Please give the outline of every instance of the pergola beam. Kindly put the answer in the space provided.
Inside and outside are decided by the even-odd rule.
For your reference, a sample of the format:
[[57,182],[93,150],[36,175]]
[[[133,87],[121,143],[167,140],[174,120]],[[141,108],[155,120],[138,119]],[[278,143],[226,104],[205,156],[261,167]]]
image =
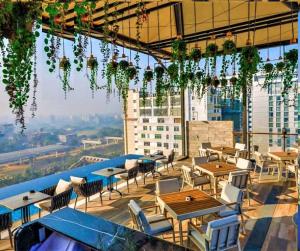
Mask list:
[[[248,21],[236,24],[232,24],[230,27],[226,25],[227,26],[220,27],[213,29],[185,35],[184,38],[187,43],[193,42],[206,41],[212,36],[210,35],[215,35],[216,38],[225,37],[227,32],[232,32],[235,34],[243,33],[248,31],[248,27],[249,25]],[[291,23],[292,20],[296,22],[298,13],[287,12],[282,14],[273,15],[270,21],[270,17],[261,18],[256,20],[251,20],[251,30],[256,30],[263,29],[281,25]],[[175,38],[170,39],[162,40],[158,42],[154,42],[149,44],[149,48],[155,48],[159,45],[161,47],[170,47]]]
[[183,16],[182,3],[177,3],[173,6],[174,8],[175,22],[176,26],[176,30],[177,36],[184,36],[184,25]]

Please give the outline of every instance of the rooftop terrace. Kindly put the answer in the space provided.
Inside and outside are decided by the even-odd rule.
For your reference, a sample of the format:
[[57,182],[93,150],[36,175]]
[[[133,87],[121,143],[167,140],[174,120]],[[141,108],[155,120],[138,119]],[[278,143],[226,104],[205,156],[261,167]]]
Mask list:
[[[297,246],[296,237],[296,228],[293,220],[293,216],[297,210],[297,192],[295,186],[295,181],[292,179],[286,182],[282,182],[262,181],[258,183],[257,175],[252,175],[253,188],[251,192],[251,201],[249,207],[247,199],[243,204],[243,209],[245,221],[246,234],[240,233],[240,239],[243,250],[296,250]],[[99,197],[92,198],[88,204],[87,213],[107,219],[120,224],[132,227],[132,222],[127,205],[131,199],[135,200],[142,206],[147,206],[155,204],[155,181],[159,178],[153,178],[150,176],[146,178],[146,184],[144,185],[142,179],[138,179],[138,188],[134,184],[130,184],[130,193],[128,194],[125,186],[119,189],[124,193],[122,199],[118,194],[113,194],[112,200],[108,200],[108,196],[104,196],[103,205],[99,202]],[[158,179],[166,179],[172,177],[178,177],[181,182],[180,166],[185,165],[191,165],[191,159],[187,159],[182,161],[176,161],[175,170],[169,173],[163,169],[162,176]],[[0,251],[11,250],[9,240],[6,238],[0,241]],[[184,241],[184,245],[186,245],[187,226],[187,221],[184,221],[183,229]],[[179,244],[178,222],[175,220],[175,227],[176,243]],[[84,211],[83,201],[78,202],[78,209]],[[209,221],[214,218],[212,215],[204,216],[204,221]],[[172,242],[172,235],[164,235],[165,239]],[[203,190],[209,193],[209,186],[205,185]],[[68,207],[73,207],[73,201]],[[19,223],[17,222],[13,225],[17,226]],[[189,189],[186,185],[185,190]],[[195,249],[195,246],[190,247]]]

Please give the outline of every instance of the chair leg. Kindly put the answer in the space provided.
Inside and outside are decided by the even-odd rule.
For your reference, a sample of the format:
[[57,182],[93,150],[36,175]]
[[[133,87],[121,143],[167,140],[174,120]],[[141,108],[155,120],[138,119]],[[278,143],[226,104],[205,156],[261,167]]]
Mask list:
[[138,183],[136,177],[134,179],[137,187],[138,189]]
[[243,234],[246,234],[245,225],[244,220],[243,213],[241,213],[241,220],[242,230]]
[[242,251],[239,239],[237,241],[237,245],[238,251]]
[[248,206],[250,206],[250,195],[248,187],[247,186],[247,190],[246,188],[247,192]]
[[11,246],[13,249],[13,237],[12,233],[11,228],[8,228],[9,237]]
[[74,206],[74,210],[76,208],[77,200],[78,199],[78,195],[76,195]]
[[126,180],[127,184],[127,190],[129,194],[129,180],[128,179]]
[[41,209],[39,207],[39,219],[41,216]]
[[183,190],[185,182],[184,181],[183,179],[182,182],[181,190]]
[[102,206],[103,204],[102,195],[101,190],[99,193],[101,204]]
[[176,244],[175,235],[175,230],[173,229],[172,233],[173,239],[173,243]]
[[87,212],[87,207],[88,197],[86,197],[85,200],[85,212]]
[[144,172],[143,176],[143,180],[145,186],[145,181],[146,175]]

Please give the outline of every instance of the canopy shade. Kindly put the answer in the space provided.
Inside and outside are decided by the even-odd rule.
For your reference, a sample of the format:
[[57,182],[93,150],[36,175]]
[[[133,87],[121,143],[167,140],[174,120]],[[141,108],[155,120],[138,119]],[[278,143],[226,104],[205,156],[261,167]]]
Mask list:
[[[111,32],[114,24],[118,26],[118,30],[117,35],[115,32],[116,44],[151,54],[156,57],[169,59],[171,54],[171,43],[180,35],[187,43],[189,49],[198,47],[205,51],[206,46],[211,40],[218,45],[221,51],[222,45],[228,34],[232,33],[231,39],[234,39],[238,48],[246,47],[248,38],[250,38],[252,44],[260,48],[275,46],[281,44],[289,44],[291,41],[296,42],[298,26],[298,11],[299,1],[253,1],[231,0],[227,1],[221,0],[208,1],[196,0],[169,1],[165,0],[159,1],[142,1],[143,11],[146,17],[142,22],[139,37],[139,47],[137,40],[137,31],[136,27],[137,15],[137,10],[141,5],[141,1],[121,1],[113,0],[108,2],[105,11],[104,1],[96,1],[96,7],[92,15],[92,26],[89,31],[82,31],[91,36],[98,39],[103,39],[105,22]],[[75,21],[74,1],[64,16],[65,27],[62,33],[58,34],[67,38],[72,39]],[[43,28],[45,32],[49,29],[48,22],[48,16],[46,12],[43,13]]]

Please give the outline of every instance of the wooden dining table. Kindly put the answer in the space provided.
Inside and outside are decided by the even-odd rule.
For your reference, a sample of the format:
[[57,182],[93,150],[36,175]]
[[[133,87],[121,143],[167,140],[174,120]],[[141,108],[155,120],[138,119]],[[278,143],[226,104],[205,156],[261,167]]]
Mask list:
[[273,160],[278,161],[279,171],[278,180],[279,182],[282,178],[282,174],[283,170],[286,166],[286,162],[288,161],[289,162],[294,161],[297,159],[298,153],[294,152],[289,152],[283,151],[285,152],[270,152],[269,151],[268,156],[272,158]]
[[[226,206],[211,196],[197,189],[194,190],[192,190],[170,193],[161,195],[157,197],[157,201],[160,206],[164,211],[169,213],[174,219],[178,220],[179,224],[180,244],[183,245],[182,221],[199,217],[205,215],[219,212]],[[187,202],[186,197],[190,196],[191,200]]]
[[236,171],[240,170],[234,164],[230,164],[225,162],[214,161],[212,162],[208,162],[199,164],[194,167],[194,168],[198,170],[202,173],[204,173],[210,176],[213,182],[214,194],[218,193],[217,192],[218,180],[220,176],[229,175],[230,172]]
[[217,153],[219,155],[219,159],[223,159],[225,157],[223,156],[232,155],[230,156],[235,155],[236,151],[236,149],[232,147],[220,146],[216,147],[211,147],[207,149],[209,151],[213,153]]

